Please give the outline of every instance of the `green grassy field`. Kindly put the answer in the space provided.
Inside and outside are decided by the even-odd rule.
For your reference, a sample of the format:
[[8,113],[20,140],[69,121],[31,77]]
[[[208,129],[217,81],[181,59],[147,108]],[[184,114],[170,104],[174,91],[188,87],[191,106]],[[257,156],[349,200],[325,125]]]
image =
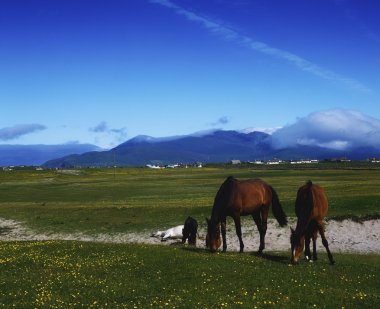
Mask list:
[[0,306],[7,307],[11,304],[18,308],[151,308],[253,308],[257,307],[332,308],[378,308],[380,301],[379,256],[364,256],[335,254],[338,263],[334,266],[330,266],[325,255],[321,254],[318,263],[302,263],[294,267],[288,264],[289,256],[283,253],[272,253],[259,257],[249,253],[240,254],[236,253],[211,254],[204,250],[197,250],[186,247],[152,246],[50,241],[46,242],[20,242],[0,243]]
[[[337,264],[331,267],[324,252],[320,253],[318,262],[312,264],[304,262],[296,266],[289,266],[289,252],[268,252],[261,258],[250,252],[240,254],[233,252],[213,254],[201,249],[192,249],[186,246],[152,246],[142,245],[89,243],[73,241],[48,241],[44,242],[0,242],[0,307],[34,308],[95,308],[116,307],[139,308],[208,308],[241,307],[248,308],[272,306],[301,308],[324,307],[335,308],[380,307],[379,255],[333,254]],[[188,214],[194,217],[202,224],[205,216],[209,216],[216,191],[227,176],[232,175],[238,178],[262,178],[275,188],[288,216],[294,217],[294,202],[297,189],[308,179],[325,187],[330,203],[329,217],[366,216],[379,217],[380,170],[374,169],[270,170],[246,168],[223,168],[159,170],[117,168],[113,169],[84,169],[76,171],[0,171],[0,218],[20,220],[26,226],[40,232],[83,232],[87,233],[146,232],[183,223]]]
[[214,197],[220,185],[228,175],[232,175],[238,178],[262,178],[274,187],[278,193],[286,213],[290,217],[294,216],[294,202],[297,189],[308,179],[325,187],[330,205],[328,217],[378,215],[380,211],[378,201],[380,197],[380,170],[361,169],[351,170],[268,170],[240,169],[181,169],[173,170],[119,169],[83,169],[75,173],[69,173],[53,171],[22,171],[0,172],[0,217],[23,221],[28,226],[39,231],[82,232],[92,233],[103,232],[124,232],[149,230],[180,224],[190,215],[203,222],[205,217],[210,215]]

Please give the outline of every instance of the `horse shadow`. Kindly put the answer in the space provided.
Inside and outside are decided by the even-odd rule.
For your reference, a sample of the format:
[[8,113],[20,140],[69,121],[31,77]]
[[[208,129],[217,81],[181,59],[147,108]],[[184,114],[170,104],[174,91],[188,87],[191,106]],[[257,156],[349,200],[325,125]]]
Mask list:
[[182,250],[190,252],[201,253],[205,253],[205,252],[209,253],[207,249],[203,247],[199,247],[195,245],[191,245],[182,243],[181,241],[176,241],[178,242],[173,242],[169,245],[171,246],[180,248]]
[[[282,264],[287,265],[289,264],[290,260],[288,256],[274,254],[268,253],[264,253],[252,252],[250,254],[259,258],[270,261]],[[177,246],[181,248],[180,249],[185,251],[203,254],[207,253],[210,254],[209,250],[207,248],[194,246],[190,245],[186,245],[181,242],[176,242],[169,245],[173,246]],[[238,253],[237,255],[241,254],[242,253]]]
[[254,252],[253,255],[262,259],[278,263],[283,264],[289,264],[290,259],[289,258],[288,256],[279,255],[268,253],[262,253]]
[[[251,253],[250,254],[259,258],[270,261],[286,265],[289,264],[290,260],[288,256],[281,255],[270,253],[260,253],[256,251]],[[205,252],[209,253],[208,249],[204,247],[197,247],[199,246],[185,244],[181,241],[175,241],[170,243],[170,246],[179,248],[182,250],[190,252],[200,253],[204,254]],[[242,253],[237,253],[240,254]]]
[[173,246],[181,246],[185,245],[181,242],[183,241],[176,241],[172,242],[168,245]]

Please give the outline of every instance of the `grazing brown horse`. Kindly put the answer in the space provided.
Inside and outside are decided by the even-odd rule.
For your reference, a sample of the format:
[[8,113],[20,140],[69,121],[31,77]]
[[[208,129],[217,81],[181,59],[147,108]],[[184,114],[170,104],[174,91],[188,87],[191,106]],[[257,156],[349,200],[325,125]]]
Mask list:
[[231,216],[235,223],[236,233],[239,239],[240,247],[240,252],[243,252],[244,246],[242,239],[240,216],[251,215],[256,224],[260,234],[260,246],[258,252],[261,253],[265,247],[265,236],[267,228],[267,222],[269,207],[272,203],[272,211],[279,224],[284,227],[287,223],[287,219],[279,201],[278,196],[274,189],[262,180],[258,179],[252,179],[240,181],[230,176],[223,183],[215,196],[211,219],[206,219],[208,225],[208,229],[206,239],[206,245],[213,253],[221,246],[220,228],[222,232],[223,246],[223,251],[227,250],[226,237],[226,217]]
[[[328,202],[323,188],[318,185],[314,184],[309,180],[305,185],[301,186],[298,191],[295,206],[295,210],[297,218],[297,225],[295,230],[291,229],[291,250],[292,252],[291,263],[297,263],[305,245],[305,255],[307,260],[317,260],[316,244],[316,240],[319,231],[321,236],[323,245],[325,246],[331,264],[335,263],[328,246],[328,242],[325,237],[323,220],[327,214],[328,208]],[[313,255],[311,258],[310,243],[311,238],[313,242]]]

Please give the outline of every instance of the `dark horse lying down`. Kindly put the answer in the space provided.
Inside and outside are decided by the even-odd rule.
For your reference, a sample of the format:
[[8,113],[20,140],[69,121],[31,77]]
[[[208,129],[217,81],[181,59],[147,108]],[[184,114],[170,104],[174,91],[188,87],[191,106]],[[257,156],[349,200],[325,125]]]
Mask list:
[[[291,263],[297,263],[305,245],[305,255],[308,260],[317,260],[316,244],[316,240],[319,231],[321,236],[323,245],[325,246],[331,264],[335,263],[328,246],[328,242],[325,238],[323,220],[328,212],[328,203],[323,188],[309,181],[305,185],[301,186],[298,191],[295,206],[295,210],[297,218],[297,225],[295,230],[291,229],[292,232],[291,237],[291,250],[292,252]],[[313,242],[313,257],[311,257],[310,246],[310,242],[311,238]]]
[[196,245],[196,241],[198,225],[197,221],[193,218],[189,216],[186,220],[182,232],[183,237],[182,238],[182,243],[186,243],[186,239],[188,239],[188,243],[191,245]]
[[260,246],[258,252],[261,254],[265,247],[265,238],[267,227],[267,222],[269,207],[272,203],[272,211],[279,224],[284,227],[287,223],[287,219],[279,201],[277,194],[273,188],[262,180],[258,179],[252,179],[240,181],[230,176],[223,183],[215,196],[211,219],[206,219],[208,225],[208,229],[206,239],[206,245],[213,253],[221,246],[220,234],[220,230],[222,231],[223,247],[223,251],[227,250],[226,235],[226,217],[231,216],[235,222],[236,232],[239,239],[240,247],[240,252],[243,252],[244,246],[242,239],[240,216],[252,215],[260,234]]

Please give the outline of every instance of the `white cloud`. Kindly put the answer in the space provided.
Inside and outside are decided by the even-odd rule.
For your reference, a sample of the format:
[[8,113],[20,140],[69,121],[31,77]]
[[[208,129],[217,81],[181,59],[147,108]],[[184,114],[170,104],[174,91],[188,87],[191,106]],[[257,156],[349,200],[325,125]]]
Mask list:
[[272,138],[274,147],[283,148],[291,146],[302,145],[318,146],[342,150],[348,149],[352,147],[362,147],[371,146],[380,148],[380,120],[364,115],[360,112],[343,109],[334,109],[325,111],[315,112],[303,118],[298,119],[296,123],[284,127],[273,133]]
[[309,73],[320,78],[345,85],[352,89],[363,92],[372,92],[369,88],[360,82],[348,77],[336,73],[327,69],[321,67],[297,55],[282,49],[277,48],[270,46],[263,42],[257,41],[251,38],[241,34],[239,32],[209,18],[185,9],[182,7],[168,0],[150,0],[151,3],[155,3],[164,6],[173,10],[178,14],[186,17],[189,21],[197,23],[201,25],[209,31],[220,36],[225,39],[234,41],[247,47],[254,51],[262,53],[272,57],[284,60],[301,70]]
[[247,133],[246,134],[254,132],[261,132],[266,133],[270,135],[271,135],[278,130],[282,128],[282,127],[267,128],[261,127],[251,127],[244,129],[239,132],[243,133]]

